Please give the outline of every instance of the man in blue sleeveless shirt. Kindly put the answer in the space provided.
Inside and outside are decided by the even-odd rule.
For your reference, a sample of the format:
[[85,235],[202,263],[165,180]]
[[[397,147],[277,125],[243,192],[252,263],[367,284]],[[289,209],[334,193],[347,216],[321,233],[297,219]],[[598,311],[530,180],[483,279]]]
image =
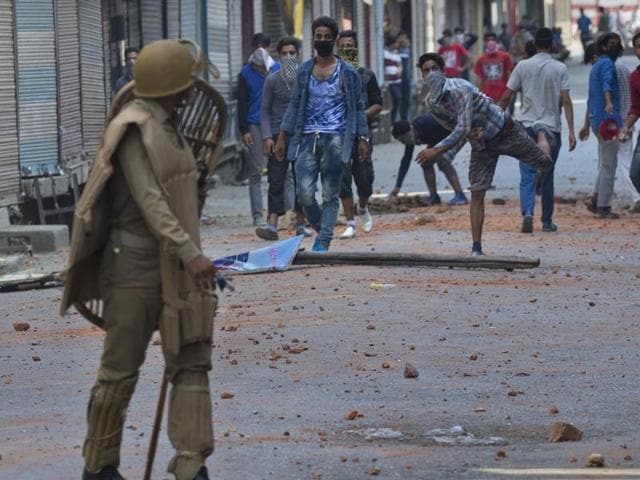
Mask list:
[[[360,77],[354,67],[333,54],[334,47],[338,33],[338,26],[334,18],[320,17],[312,23],[313,43],[317,56],[301,65],[292,93],[291,102],[285,114],[276,146],[276,156],[284,159],[287,140],[286,157],[296,162],[295,171],[298,200],[309,222],[318,233],[312,248],[314,252],[328,252],[337,218],[342,172],[346,163],[350,161],[353,146],[356,142],[360,160],[367,158],[369,140]],[[323,204],[319,206],[315,197],[319,175],[321,176]]]

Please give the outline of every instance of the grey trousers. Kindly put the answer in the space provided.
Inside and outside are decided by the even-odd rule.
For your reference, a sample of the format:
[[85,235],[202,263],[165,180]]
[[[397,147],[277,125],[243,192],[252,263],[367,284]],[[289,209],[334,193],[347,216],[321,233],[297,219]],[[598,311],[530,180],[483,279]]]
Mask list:
[[263,204],[261,182],[262,172],[265,166],[265,157],[263,151],[262,133],[259,125],[251,125],[250,126],[250,133],[253,139],[253,143],[249,147],[249,163],[248,167],[249,193],[251,212],[254,219],[259,216],[263,216]]
[[619,147],[619,143],[617,140],[606,142],[598,135],[598,151],[599,155],[598,172],[594,192],[597,196],[597,207],[600,208],[610,207],[613,194],[615,179],[615,175],[617,167],[617,156]]

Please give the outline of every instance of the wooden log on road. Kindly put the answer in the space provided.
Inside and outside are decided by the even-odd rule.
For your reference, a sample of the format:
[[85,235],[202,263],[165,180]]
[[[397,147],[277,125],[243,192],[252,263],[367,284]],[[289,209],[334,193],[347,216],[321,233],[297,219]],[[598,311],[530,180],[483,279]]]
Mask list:
[[516,269],[527,269],[539,267],[540,259],[536,258],[497,256],[476,256],[422,254],[410,253],[376,252],[328,252],[324,253],[298,252],[292,263],[296,265],[343,265],[366,266],[396,266],[419,267],[463,268],[470,269],[502,269],[510,271]]

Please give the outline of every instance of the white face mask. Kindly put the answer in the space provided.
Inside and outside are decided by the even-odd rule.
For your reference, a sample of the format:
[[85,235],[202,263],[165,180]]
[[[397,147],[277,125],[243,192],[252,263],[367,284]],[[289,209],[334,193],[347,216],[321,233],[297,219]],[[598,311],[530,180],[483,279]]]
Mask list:
[[455,43],[462,44],[464,44],[465,39],[465,35],[463,34],[456,34],[455,37]]

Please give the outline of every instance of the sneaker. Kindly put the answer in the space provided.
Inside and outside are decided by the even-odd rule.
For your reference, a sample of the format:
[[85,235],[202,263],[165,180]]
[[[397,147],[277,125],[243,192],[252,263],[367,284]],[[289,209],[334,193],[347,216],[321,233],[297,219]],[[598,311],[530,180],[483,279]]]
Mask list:
[[479,256],[483,256],[484,254],[482,250],[472,250],[471,256],[475,257]]
[[256,235],[260,238],[264,240],[271,241],[277,241],[279,238],[278,233],[267,226],[268,227],[257,227],[255,230]]
[[82,477],[82,480],[125,480],[115,467],[111,466],[105,466],[100,472],[96,473],[91,473],[84,469]]
[[469,203],[467,198],[463,192],[459,192],[461,193],[456,193],[454,197],[450,200],[449,199],[448,205],[453,206],[461,205],[465,205]]
[[615,213],[611,211],[610,207],[602,207],[598,208],[597,218],[602,219],[618,219],[620,218],[619,214]]
[[437,194],[428,197],[428,201],[429,205],[438,205],[442,203],[440,196]]
[[339,237],[339,239],[352,239],[356,236],[356,231],[355,227],[351,225],[347,225],[346,229],[344,231]]
[[253,215],[253,226],[256,227],[265,227],[267,226],[267,222],[265,220],[264,216],[261,214],[257,214]]
[[358,210],[358,217],[361,227],[365,233],[371,232],[373,226],[373,222],[372,217],[367,207],[363,210]]
[[321,242],[316,238],[316,239],[313,244],[312,248],[312,252],[321,253],[329,252],[328,251],[328,245],[325,244]]
[[522,222],[521,231],[523,233],[533,233],[533,216],[529,215],[525,215]]
[[557,232],[558,228],[554,223],[550,222],[543,222],[542,227],[542,231],[545,232]]
[[308,238],[312,236],[312,231],[307,228],[303,225],[296,225],[295,229],[296,233],[297,236],[301,235],[305,237],[306,238]]

